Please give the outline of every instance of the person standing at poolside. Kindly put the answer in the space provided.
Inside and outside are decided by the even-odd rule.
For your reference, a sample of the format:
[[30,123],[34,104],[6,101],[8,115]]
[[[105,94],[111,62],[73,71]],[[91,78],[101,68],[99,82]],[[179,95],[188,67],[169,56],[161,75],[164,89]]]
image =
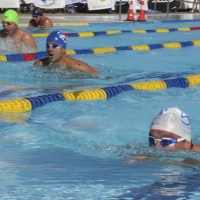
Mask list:
[[[26,48],[26,52],[36,52],[37,50],[37,46],[35,41],[32,35],[26,31],[18,27],[18,13],[14,10],[10,9],[3,13],[2,22],[3,28],[4,29],[0,30],[0,39],[11,37],[9,38],[13,39],[14,45],[14,50],[21,51],[23,51],[23,48]],[[13,51],[13,46],[12,49]]]
[[29,27],[47,28],[51,28],[53,27],[53,23],[52,23],[51,19],[47,18],[48,17],[43,16],[43,12],[41,8],[37,7],[32,11],[32,16],[33,20],[32,18],[29,23]]
[[66,55],[66,49],[67,45],[66,36],[62,33],[59,31],[52,31],[47,38],[46,43],[46,48],[48,56],[48,57],[38,60],[34,63],[35,65],[40,66],[47,66],[51,65],[58,66],[64,66],[68,72],[69,71],[84,72],[94,74],[101,74],[87,64],[79,60],[74,59]]

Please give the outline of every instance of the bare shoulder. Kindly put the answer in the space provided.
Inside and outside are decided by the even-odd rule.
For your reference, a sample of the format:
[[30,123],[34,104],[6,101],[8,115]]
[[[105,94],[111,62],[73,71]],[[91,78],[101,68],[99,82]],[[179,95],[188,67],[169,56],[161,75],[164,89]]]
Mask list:
[[51,19],[48,18],[46,17],[45,16],[42,26],[46,28],[52,28],[53,27],[53,23],[52,23]]
[[82,71],[93,74],[100,74],[99,72],[90,66],[86,63],[82,61],[74,59],[66,55],[66,66],[69,66],[74,68],[74,69]]
[[20,28],[21,29],[19,29],[22,36],[25,37],[29,37],[33,38],[32,34],[27,31]]
[[45,66],[49,65],[50,62],[49,61],[47,56],[46,58],[40,59],[35,62],[34,65],[39,66]]

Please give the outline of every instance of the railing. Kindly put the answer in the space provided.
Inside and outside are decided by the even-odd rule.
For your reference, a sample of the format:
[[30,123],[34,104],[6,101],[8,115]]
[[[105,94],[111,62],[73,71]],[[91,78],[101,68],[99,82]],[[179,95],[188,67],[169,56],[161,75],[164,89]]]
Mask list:
[[[183,0],[173,0],[176,1],[185,2],[189,3],[196,4],[196,8],[195,8],[196,10],[199,3],[200,5],[200,2],[197,0],[196,1],[195,3],[195,0],[191,1]],[[166,20],[168,20],[169,14],[169,6],[170,0],[168,0],[167,3],[167,13]],[[160,0],[155,0],[154,3],[154,13],[156,10],[156,3]]]

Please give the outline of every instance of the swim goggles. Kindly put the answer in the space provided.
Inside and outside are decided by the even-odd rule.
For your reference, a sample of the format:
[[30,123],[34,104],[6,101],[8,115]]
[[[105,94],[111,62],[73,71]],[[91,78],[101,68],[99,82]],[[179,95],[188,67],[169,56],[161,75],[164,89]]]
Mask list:
[[38,18],[39,15],[32,15],[32,18]]
[[149,136],[149,145],[155,145],[158,140],[162,146],[165,147],[170,145],[174,145],[174,144],[185,140],[185,138],[180,138],[176,139],[168,138],[156,139],[155,137],[151,136]]
[[54,50],[55,49],[59,47],[63,45],[57,44],[48,44],[47,42],[46,47],[48,50],[51,46]]
[[13,24],[13,22],[2,22],[2,25],[4,26],[8,25],[6,26],[9,26]]

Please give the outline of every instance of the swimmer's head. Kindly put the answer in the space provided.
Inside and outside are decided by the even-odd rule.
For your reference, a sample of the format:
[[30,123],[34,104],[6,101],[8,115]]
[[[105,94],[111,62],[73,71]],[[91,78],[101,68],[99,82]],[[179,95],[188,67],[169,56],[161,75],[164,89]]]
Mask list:
[[170,108],[162,110],[154,119],[152,122],[150,129],[151,130],[161,130],[171,132],[189,141],[191,141],[191,129],[190,120],[187,114],[186,114],[177,108],[176,107],[174,108]]
[[37,7],[33,9],[35,10],[32,11],[32,16],[43,16],[43,12],[41,8]]
[[62,33],[59,31],[54,31],[52,32],[51,32],[47,38],[46,44],[47,43],[54,42],[60,45],[65,49],[67,48],[67,43],[66,36]]
[[2,22],[15,22],[13,23],[18,24],[18,13],[14,10],[10,9],[5,12],[4,13],[2,18]]

